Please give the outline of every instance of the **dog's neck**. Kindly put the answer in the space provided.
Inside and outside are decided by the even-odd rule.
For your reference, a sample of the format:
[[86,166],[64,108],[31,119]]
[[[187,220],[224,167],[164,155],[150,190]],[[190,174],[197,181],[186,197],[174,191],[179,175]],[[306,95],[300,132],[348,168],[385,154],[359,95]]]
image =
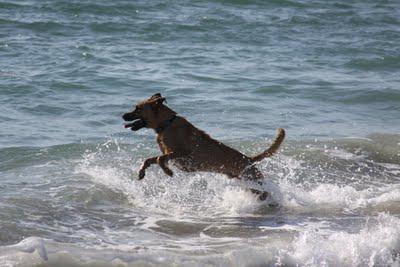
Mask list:
[[161,122],[159,126],[158,127],[154,129],[157,134],[160,134],[161,133],[167,128],[171,125],[176,118],[176,116],[177,115],[173,114],[169,118]]

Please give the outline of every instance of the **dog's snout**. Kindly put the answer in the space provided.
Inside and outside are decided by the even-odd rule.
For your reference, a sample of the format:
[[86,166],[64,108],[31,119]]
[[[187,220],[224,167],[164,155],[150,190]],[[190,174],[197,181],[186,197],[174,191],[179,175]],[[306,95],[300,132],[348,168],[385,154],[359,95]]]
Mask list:
[[136,117],[133,113],[134,112],[129,112],[131,113],[127,113],[123,114],[122,118],[126,121],[131,121],[137,118]]

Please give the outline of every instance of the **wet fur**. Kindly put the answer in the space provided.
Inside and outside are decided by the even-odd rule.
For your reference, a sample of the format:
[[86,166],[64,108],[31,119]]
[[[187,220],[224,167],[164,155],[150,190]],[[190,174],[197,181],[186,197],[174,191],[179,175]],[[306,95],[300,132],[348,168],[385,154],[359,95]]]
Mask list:
[[[176,117],[170,125],[157,134],[157,142],[162,153],[162,155],[146,159],[139,170],[139,179],[143,179],[145,175],[145,170],[153,164],[158,164],[167,175],[172,176],[174,172],[168,167],[168,163],[171,159],[175,166],[181,170],[189,172],[202,171],[220,173],[224,174],[231,178],[235,178],[253,180],[261,180],[264,178],[262,174],[254,165],[254,163],[272,155],[277,151],[285,136],[285,131],[280,128],[277,131],[277,136],[269,148],[263,152],[253,157],[249,157],[234,149],[212,138],[205,132],[197,128],[184,118],[176,115],[176,113],[162,103],[166,100],[160,94],[156,94],[147,100],[140,102],[133,111],[124,114],[124,120],[129,120],[133,118],[143,120],[148,128],[156,129],[174,115]],[[253,192],[259,194],[266,194],[267,193],[252,189]]]

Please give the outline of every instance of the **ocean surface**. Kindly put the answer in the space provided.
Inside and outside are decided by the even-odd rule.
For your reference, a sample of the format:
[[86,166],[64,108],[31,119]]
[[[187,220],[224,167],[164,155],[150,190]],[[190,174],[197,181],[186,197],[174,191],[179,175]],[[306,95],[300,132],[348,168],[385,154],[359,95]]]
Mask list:
[[[400,1],[298,0],[132,1],[0,0],[0,266],[331,266],[400,266]],[[166,97],[168,106],[211,135],[248,155],[254,155],[268,148],[278,126],[287,130],[287,137],[278,154],[257,164],[266,178],[264,188],[270,192],[276,205],[259,201],[247,191],[245,183],[212,173],[185,173],[173,167],[175,177],[168,177],[156,166],[150,167],[144,180],[137,181],[138,169],[145,158],[160,155],[153,131],[147,129],[135,132],[124,129],[121,115],[130,110],[135,103],[158,92]]]

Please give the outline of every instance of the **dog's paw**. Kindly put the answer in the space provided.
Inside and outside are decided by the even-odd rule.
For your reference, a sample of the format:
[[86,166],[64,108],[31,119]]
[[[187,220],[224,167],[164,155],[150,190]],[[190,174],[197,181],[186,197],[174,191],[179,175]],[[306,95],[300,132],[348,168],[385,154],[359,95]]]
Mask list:
[[171,177],[173,176],[173,171],[168,168],[164,168],[163,170],[165,173],[166,174]]
[[268,193],[266,192],[264,192],[258,196],[258,200],[263,201],[265,201],[267,199],[268,195]]
[[142,180],[145,176],[145,170],[144,169],[140,169],[138,177],[139,180]]

